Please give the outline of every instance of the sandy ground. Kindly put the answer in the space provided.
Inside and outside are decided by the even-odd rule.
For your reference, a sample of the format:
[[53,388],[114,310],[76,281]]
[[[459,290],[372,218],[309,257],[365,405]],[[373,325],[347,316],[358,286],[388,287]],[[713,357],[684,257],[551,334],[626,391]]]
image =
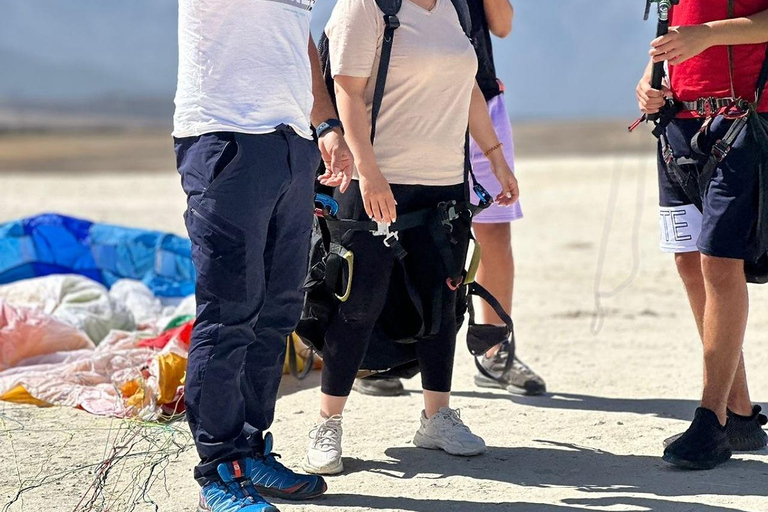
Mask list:
[[[693,512],[768,511],[768,454],[741,455],[715,471],[693,473],[674,470],[660,461],[661,441],[683,428],[692,415],[700,389],[700,349],[686,301],[670,258],[657,252],[655,175],[652,155],[546,159],[529,157],[518,161],[526,218],[514,227],[518,273],[514,314],[521,357],[546,377],[551,395],[528,399],[472,386],[473,363],[464,346],[459,345],[454,382],[454,403],[473,430],[484,437],[490,448],[485,456],[468,459],[419,450],[410,443],[418,421],[421,399],[418,380],[407,381],[408,396],[377,400],[353,394],[345,419],[345,475],[331,478],[328,496],[311,504],[280,504],[283,511],[556,512],[573,510]],[[125,459],[109,476],[109,496],[93,510],[124,510],[118,502],[131,499],[119,490],[146,477],[147,449],[171,451],[168,442],[188,443],[182,424],[176,433],[167,427],[141,430],[141,441],[135,443],[128,423],[92,417],[80,411],[0,405],[0,503],[8,502],[20,487],[33,487],[9,511],[67,512],[87,509],[78,503],[114,444],[134,446],[133,458]],[[103,168],[120,172],[79,174],[60,172],[15,173],[7,158],[0,179],[0,221],[51,210],[98,220],[182,232],[183,199],[175,171],[136,172],[128,165]],[[302,383],[285,378],[273,431],[285,463],[295,465],[303,454],[307,432],[317,411],[317,375]],[[192,449],[156,469],[160,478],[148,494],[159,506],[141,505],[135,510],[194,511],[197,490],[190,473],[196,458]],[[755,399],[768,400],[767,290],[754,288],[746,353]],[[595,303],[594,280],[612,182],[619,190],[601,287],[604,318],[598,335],[591,332]],[[635,278],[617,294],[615,289],[632,276],[635,258],[640,264]],[[46,475],[51,482],[36,487]]]

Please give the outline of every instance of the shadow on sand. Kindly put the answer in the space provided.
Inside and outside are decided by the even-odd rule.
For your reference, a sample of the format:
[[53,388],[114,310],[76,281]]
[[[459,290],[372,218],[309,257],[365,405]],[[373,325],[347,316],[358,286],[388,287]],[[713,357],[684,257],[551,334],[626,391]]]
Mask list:
[[[344,460],[347,473],[370,472],[392,478],[392,485],[414,478],[430,478],[437,481],[456,476],[533,488],[570,487],[585,493],[615,494],[615,496],[564,500],[563,504],[551,505],[515,502],[511,496],[508,503],[488,503],[464,501],[439,501],[408,498],[337,495],[330,494],[317,505],[333,507],[367,507],[373,509],[396,509],[414,512],[440,512],[455,510],[478,512],[504,511],[517,512],[558,512],[564,510],[579,510],[620,506],[631,506],[666,512],[733,512],[737,509],[687,502],[671,502],[663,498],[682,497],[695,500],[700,495],[768,497],[768,487],[764,483],[768,473],[768,464],[759,461],[734,459],[714,471],[694,472],[679,470],[664,463],[658,457],[623,455],[567,444],[539,440],[543,448],[513,448],[491,447],[485,456],[471,459],[453,457],[440,452],[430,452],[412,447],[391,448],[385,452],[393,461],[366,461],[350,458]],[[638,493],[653,496],[637,498]]]
[[464,392],[458,391],[451,394],[457,397],[498,400],[508,400],[521,405],[547,409],[626,413],[632,413],[644,415],[651,415],[662,418],[682,420],[691,420],[700,402],[694,400],[674,399],[662,399],[650,398],[646,399],[612,398],[575,394],[561,393],[555,393],[537,397],[529,397],[501,392]]

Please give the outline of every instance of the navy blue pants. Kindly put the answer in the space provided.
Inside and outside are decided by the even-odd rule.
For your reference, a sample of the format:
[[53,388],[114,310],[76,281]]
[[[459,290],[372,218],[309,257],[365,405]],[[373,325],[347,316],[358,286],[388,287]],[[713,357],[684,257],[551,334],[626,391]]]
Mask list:
[[[702,199],[703,212],[698,211],[664,161],[659,146],[658,171],[659,179],[661,247],[664,252],[682,253],[698,251],[709,256],[755,261],[760,255],[761,250],[755,227],[759,211],[759,170],[760,150],[748,125],[734,142],[728,156],[716,167],[706,194]],[[708,160],[713,146],[717,141],[725,136],[733,121],[718,117],[712,123],[701,147],[704,155],[697,154],[693,151],[691,141],[703,124],[702,119],[675,119],[667,128],[665,133],[675,158],[687,158],[689,163],[681,165],[682,169],[698,177]]]
[[177,163],[188,204],[185,219],[192,246],[192,255],[197,273],[196,293],[197,316],[191,340],[185,390],[187,416],[201,461],[195,469],[195,478],[203,485],[217,476],[217,464],[259,454],[263,451],[263,433],[272,423],[285,354],[286,340],[300,318],[303,299],[302,286],[307,272],[310,231],[312,225],[314,176],[320,160],[316,144],[299,136],[290,128],[280,126],[274,133],[259,135],[220,132],[175,140]]

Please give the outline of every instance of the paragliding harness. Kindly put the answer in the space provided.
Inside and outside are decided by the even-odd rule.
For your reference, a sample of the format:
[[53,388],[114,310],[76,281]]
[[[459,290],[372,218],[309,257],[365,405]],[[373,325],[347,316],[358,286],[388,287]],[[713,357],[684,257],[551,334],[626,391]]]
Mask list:
[[[492,196],[476,181],[469,159],[469,137],[467,133],[465,144],[465,197],[463,201],[440,202],[436,207],[403,214],[392,224],[342,219],[337,217],[338,205],[333,198],[319,190],[315,200],[316,214],[310,252],[310,266],[304,289],[306,293],[304,311],[296,332],[305,343],[322,355],[327,328],[339,305],[350,298],[354,276],[354,254],[344,246],[355,232],[367,232],[382,238],[382,243],[392,251],[396,261],[384,309],[375,326],[359,376],[412,377],[419,372],[414,342],[436,335],[440,328],[443,296],[443,287],[436,287],[432,295],[431,318],[425,318],[421,297],[409,278],[404,262],[407,253],[400,242],[399,233],[415,228],[426,228],[439,253],[439,258],[446,275],[446,286],[457,293],[456,320],[460,326],[467,310],[471,313],[467,345],[472,354],[479,357],[492,347],[512,338],[513,322],[495,298],[474,280],[480,261],[480,247],[476,243],[469,267],[465,270],[466,253],[457,258],[461,242],[471,239],[471,218],[494,202]],[[375,140],[376,124],[382,103],[395,32],[400,25],[398,15],[402,0],[375,0],[384,15],[385,27],[372,108],[371,143]],[[474,295],[488,302],[505,322],[504,326],[476,325],[472,299]],[[330,68],[328,38],[324,33],[318,45],[328,91],[335,102],[333,78]],[[469,11],[464,0],[452,0],[464,32],[469,37],[471,26]],[[470,178],[479,201],[475,205],[469,200]]]
[[[669,172],[695,207],[703,213],[703,199],[706,195],[716,169],[727,157],[738,137],[747,129],[759,148],[759,194],[756,231],[761,251],[768,249],[768,207],[766,195],[768,191],[768,123],[758,114],[757,108],[768,80],[768,50],[757,84],[754,104],[736,97],[733,78],[734,63],[732,47],[728,46],[728,50],[731,84],[731,98],[702,98],[694,102],[682,102],[669,99],[659,113],[643,116],[630,127],[630,132],[644,120],[654,122],[653,135],[659,139],[662,158]],[[706,162],[696,174],[690,169],[699,162],[694,158],[676,158],[666,135],[667,126],[683,111],[690,111],[705,119],[702,126],[691,141],[692,153],[707,158]],[[745,272],[748,282],[760,284],[768,283],[768,253],[764,252],[756,261],[745,261]],[[657,36],[664,36],[669,30],[669,9],[681,0],[647,0],[645,20],[648,19],[651,3],[659,3],[659,21]],[[732,123],[723,138],[716,141],[709,152],[703,150],[712,122],[719,117]],[[660,90],[665,73],[664,62],[654,64],[651,85],[655,89]],[[729,19],[734,17],[734,0],[728,0]]]

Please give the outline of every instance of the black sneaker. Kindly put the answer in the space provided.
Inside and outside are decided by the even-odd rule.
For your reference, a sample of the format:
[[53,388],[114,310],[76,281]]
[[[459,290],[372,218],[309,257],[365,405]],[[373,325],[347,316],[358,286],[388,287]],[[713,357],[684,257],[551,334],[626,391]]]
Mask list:
[[399,396],[404,394],[404,387],[400,379],[396,378],[367,378],[363,379],[355,379],[353,386],[354,390],[364,395],[382,397],[392,397]]
[[721,426],[716,414],[711,410],[703,408],[698,408],[695,413],[694,419],[687,431],[664,449],[663,460],[669,463],[685,469],[704,470],[709,470],[727,461],[731,458],[732,453],[725,427]]
[[[726,432],[732,451],[739,452],[749,452],[762,450],[768,447],[768,434],[761,428],[768,423],[768,417],[762,414],[760,406],[755,405],[753,409],[753,414],[748,417],[738,415],[729,410],[727,411],[728,417],[726,428]],[[664,439],[663,445],[665,448],[681,437],[683,433]]]
[[490,358],[484,356],[476,358],[479,367],[474,379],[476,386],[486,388],[498,388],[505,389],[511,392],[531,396],[546,394],[546,385],[544,380],[515,355],[509,368],[507,368],[509,356],[509,345],[505,342],[496,354]]
[[768,423],[768,417],[760,413],[762,407],[755,405],[751,416],[747,417],[738,415],[729,410],[726,428],[726,432],[732,451],[746,452],[762,450],[768,447],[768,434],[761,428]]

